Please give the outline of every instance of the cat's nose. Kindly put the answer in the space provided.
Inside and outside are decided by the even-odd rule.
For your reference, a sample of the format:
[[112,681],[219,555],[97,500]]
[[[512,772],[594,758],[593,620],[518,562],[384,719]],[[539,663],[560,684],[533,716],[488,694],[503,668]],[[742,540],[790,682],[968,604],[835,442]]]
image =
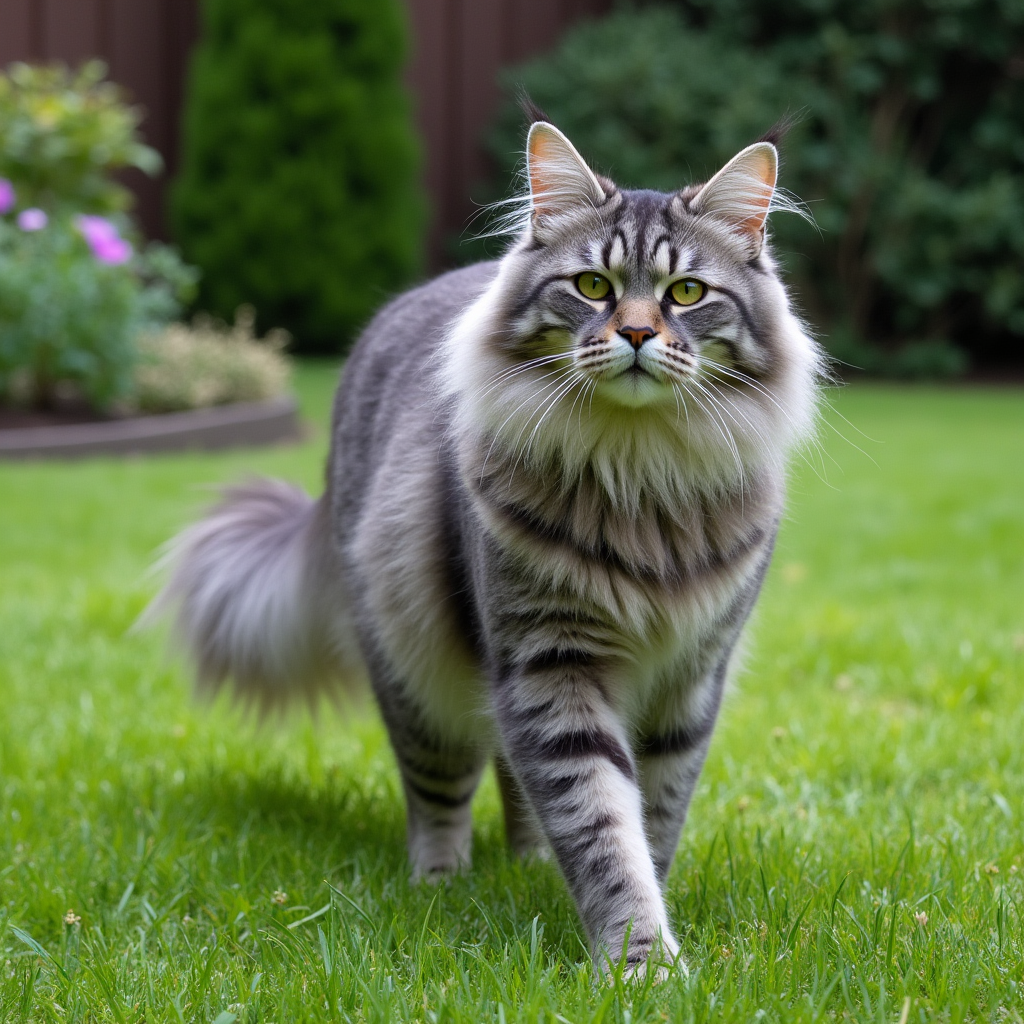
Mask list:
[[616,332],[628,340],[634,349],[639,350],[645,341],[654,336],[656,332],[651,327],[635,327],[626,326],[618,328]]

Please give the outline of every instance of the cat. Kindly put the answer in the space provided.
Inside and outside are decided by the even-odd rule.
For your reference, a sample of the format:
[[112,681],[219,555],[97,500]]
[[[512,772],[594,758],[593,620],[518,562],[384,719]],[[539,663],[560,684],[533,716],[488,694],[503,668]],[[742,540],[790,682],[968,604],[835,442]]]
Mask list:
[[513,850],[554,854],[600,965],[623,959],[632,974],[681,959],[662,894],[744,627],[767,571],[782,510],[787,457],[813,431],[822,355],[789,304],[766,238],[767,215],[777,204],[777,148],[769,137],[742,150],[707,182],[670,193],[623,189],[594,173],[561,131],[538,119],[527,140],[528,194],[516,237],[501,259],[449,272],[392,300],[369,324],[347,360],[334,408],[326,493],[316,501],[286,484],[259,480],[235,487],[173,546],[174,571],[155,607],[176,606],[178,634],[193,654],[201,687],[228,687],[266,707],[328,689],[360,664],[368,675],[397,759],[407,804],[408,848],[414,877],[434,880],[469,864],[472,798],[485,765],[494,756]]

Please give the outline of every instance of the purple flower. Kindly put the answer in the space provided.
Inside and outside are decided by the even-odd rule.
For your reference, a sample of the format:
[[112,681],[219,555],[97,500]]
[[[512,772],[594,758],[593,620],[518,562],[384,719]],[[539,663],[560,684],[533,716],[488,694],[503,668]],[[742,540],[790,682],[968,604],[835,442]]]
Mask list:
[[133,253],[133,249],[130,243],[120,238],[115,238],[92,244],[91,247],[96,259],[105,264],[116,265],[124,263],[130,259]]
[[0,216],[4,215],[12,209],[16,201],[15,191],[11,182],[5,178],[0,178]]
[[48,216],[44,211],[38,208],[27,208],[19,213],[16,220],[18,226],[22,231],[29,232],[33,232],[41,230],[48,224]]
[[93,215],[80,215],[76,220],[76,224],[97,260],[105,264],[116,265],[126,262],[133,254],[132,245],[120,237],[116,225],[108,219]]

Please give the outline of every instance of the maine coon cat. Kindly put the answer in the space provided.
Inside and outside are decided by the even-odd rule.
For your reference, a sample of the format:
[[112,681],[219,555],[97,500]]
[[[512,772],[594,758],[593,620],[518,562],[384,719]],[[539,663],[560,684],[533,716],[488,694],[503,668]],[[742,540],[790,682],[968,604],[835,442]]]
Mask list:
[[532,125],[527,145],[528,205],[518,236],[502,259],[454,271],[396,298],[369,324],[348,360],[336,399],[326,492],[316,501],[284,483],[257,481],[238,487],[175,544],[176,567],[159,604],[176,603],[179,629],[205,687],[227,686],[265,705],[316,693],[358,660],[368,673],[394,748],[407,800],[409,853],[415,877],[435,878],[469,864],[473,791],[489,758],[496,758],[510,844],[519,852],[551,848],[598,958],[624,956],[632,970],[679,953],[661,894],[708,746],[737,644],[767,570],[782,509],[786,454],[812,429],[819,353],[792,311],[766,240],[766,220],[775,202],[777,151],[770,140],[751,144],[706,183],[671,194],[625,190],[594,174],[563,134],[541,120]]

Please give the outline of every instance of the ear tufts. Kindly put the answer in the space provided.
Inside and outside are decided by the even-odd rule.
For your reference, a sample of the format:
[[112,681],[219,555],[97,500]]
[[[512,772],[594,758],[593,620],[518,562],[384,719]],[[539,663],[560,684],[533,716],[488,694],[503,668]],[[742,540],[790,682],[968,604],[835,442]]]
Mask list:
[[524,88],[520,87],[517,96],[518,103],[529,125],[539,122],[550,123],[551,119],[546,114],[533,100]]
[[757,141],[770,143],[775,146],[777,150],[781,148],[781,143],[792,129],[802,121],[802,113],[787,112],[778,119]]
[[702,188],[692,202],[698,212],[724,221],[752,247],[755,256],[760,250],[766,221],[774,195],[778,168],[778,154],[773,142],[760,141],[746,148],[734,157]]
[[592,171],[563,133],[545,120],[532,123],[527,142],[527,163],[533,219],[535,223],[548,217],[560,215],[582,206],[597,206],[605,201],[606,193]]

